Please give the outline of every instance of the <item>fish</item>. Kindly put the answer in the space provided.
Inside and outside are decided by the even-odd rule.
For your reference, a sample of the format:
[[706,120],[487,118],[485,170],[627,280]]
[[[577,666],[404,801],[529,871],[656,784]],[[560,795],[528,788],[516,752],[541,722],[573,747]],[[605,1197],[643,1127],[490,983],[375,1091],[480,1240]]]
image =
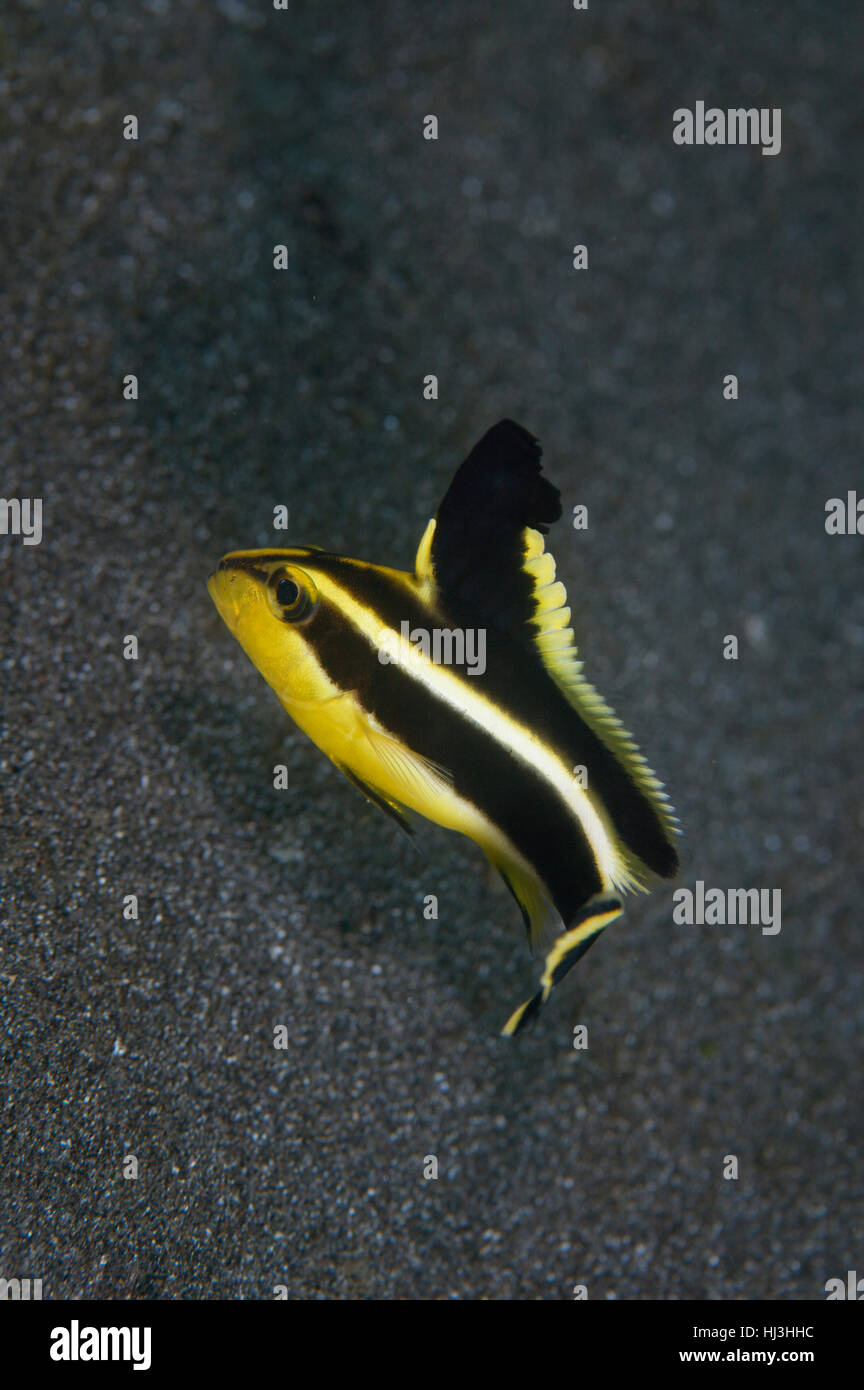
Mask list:
[[218,614],[294,721],[368,800],[413,834],[417,815],[474,840],[503,879],[521,910],[531,952],[544,958],[536,991],[510,1015],[501,1032],[511,1038],[522,1030],[598,937],[623,911],[622,896],[676,876],[680,828],[669,798],[626,729],[584,675],[566,591],[544,538],[562,513],[560,493],[543,472],[538,438],[513,420],[503,419],[486,432],[460,465],[419,543],[412,573],[374,564],[312,546],[231,551],[207,580]]

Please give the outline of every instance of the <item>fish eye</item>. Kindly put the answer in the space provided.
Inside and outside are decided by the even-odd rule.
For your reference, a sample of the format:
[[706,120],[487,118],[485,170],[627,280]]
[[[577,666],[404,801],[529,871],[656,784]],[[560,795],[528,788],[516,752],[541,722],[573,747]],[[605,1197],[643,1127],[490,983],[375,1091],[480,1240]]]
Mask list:
[[298,600],[300,593],[299,587],[294,581],[286,577],[278,581],[275,592],[277,603],[281,606],[287,608],[291,608]]
[[286,622],[297,622],[309,616],[314,609],[317,597],[314,585],[309,577],[299,572],[289,572],[284,569],[278,569],[272,573],[269,579],[267,589],[270,605],[277,617]]

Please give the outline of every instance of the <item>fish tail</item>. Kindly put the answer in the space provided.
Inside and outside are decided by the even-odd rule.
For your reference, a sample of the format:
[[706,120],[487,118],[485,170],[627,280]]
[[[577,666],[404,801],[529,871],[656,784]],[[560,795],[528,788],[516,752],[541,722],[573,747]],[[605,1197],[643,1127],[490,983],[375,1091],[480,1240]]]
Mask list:
[[536,1014],[549,997],[553,989],[585,953],[604,929],[623,912],[622,902],[612,896],[601,899],[596,899],[585,907],[566,931],[555,940],[547,955],[538,991],[514,1011],[502,1030],[502,1036],[515,1036]]

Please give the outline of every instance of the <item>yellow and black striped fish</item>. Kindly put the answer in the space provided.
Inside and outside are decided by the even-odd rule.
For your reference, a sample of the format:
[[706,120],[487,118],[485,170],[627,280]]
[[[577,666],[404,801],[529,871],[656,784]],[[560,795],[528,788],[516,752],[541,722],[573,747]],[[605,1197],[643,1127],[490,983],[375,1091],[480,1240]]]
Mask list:
[[240,551],[224,556],[208,587],[221,617],[298,725],[368,798],[408,828],[408,808],[477,842],[501,874],[521,908],[532,948],[547,951],[538,991],[510,1017],[503,1033],[516,1034],[603,929],[623,911],[618,894],[677,873],[676,821],[662,788],[623,727],[582,673],[565,592],[543,540],[550,524],[561,517],[560,494],[541,473],[539,442],[524,428],[506,419],[487,432],[462,464],[420,542],[413,574],[350,559],[313,547]]

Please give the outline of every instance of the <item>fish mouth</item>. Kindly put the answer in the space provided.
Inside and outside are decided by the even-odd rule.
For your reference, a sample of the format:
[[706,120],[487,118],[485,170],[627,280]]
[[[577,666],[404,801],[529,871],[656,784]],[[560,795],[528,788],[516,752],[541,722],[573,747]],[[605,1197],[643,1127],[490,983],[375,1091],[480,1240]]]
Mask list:
[[217,569],[210,574],[207,581],[208,592],[219,614],[231,632],[236,635],[236,628],[239,619],[243,586],[236,586],[232,582],[237,572],[223,560]]

